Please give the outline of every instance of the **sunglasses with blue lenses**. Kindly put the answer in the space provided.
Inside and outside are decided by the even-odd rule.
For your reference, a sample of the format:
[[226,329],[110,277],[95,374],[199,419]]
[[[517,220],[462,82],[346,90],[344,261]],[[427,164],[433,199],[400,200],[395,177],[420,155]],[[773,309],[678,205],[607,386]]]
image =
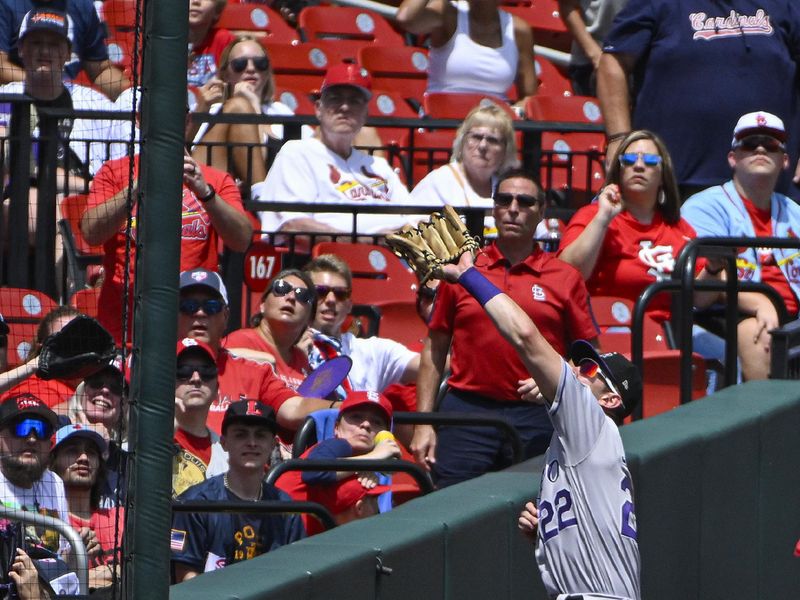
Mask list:
[[14,426],[13,433],[15,437],[23,439],[28,439],[33,432],[38,440],[45,440],[50,438],[53,432],[52,426],[48,423],[40,419],[28,418],[17,422]]
[[290,292],[294,292],[295,297],[298,301],[306,304],[310,304],[313,302],[314,292],[305,287],[294,287],[287,281],[283,279],[278,279],[273,282],[270,290],[275,296],[280,297],[287,296]]
[[176,379],[181,380],[190,380],[196,371],[203,381],[209,381],[215,379],[218,375],[218,369],[216,365],[210,364],[178,364],[176,368]]
[[186,315],[195,315],[201,308],[206,315],[214,315],[220,313],[224,309],[225,304],[222,300],[216,299],[207,299],[202,301],[194,299],[182,299],[179,304],[179,311]]
[[643,153],[639,153],[624,153],[619,156],[619,161],[622,166],[634,166],[640,157],[645,166],[654,167],[662,163],[662,158],[659,154]]

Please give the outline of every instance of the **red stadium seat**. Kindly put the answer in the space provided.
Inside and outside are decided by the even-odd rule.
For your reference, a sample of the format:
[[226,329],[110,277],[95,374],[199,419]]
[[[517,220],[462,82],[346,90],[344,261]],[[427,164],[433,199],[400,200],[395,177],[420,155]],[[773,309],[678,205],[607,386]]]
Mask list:
[[454,130],[418,130],[413,131],[413,142],[410,135],[408,145],[412,147],[413,152],[410,156],[411,183],[410,181],[409,188],[416,184],[432,170],[448,163],[450,159],[455,134]]
[[109,33],[116,31],[133,31],[136,24],[136,0],[105,0],[102,4],[100,14],[108,29]]
[[312,257],[332,253],[343,259],[350,267],[353,277],[352,301],[356,304],[371,304],[379,307],[388,302],[398,301],[415,302],[418,283],[414,274],[390,251],[384,247],[361,243],[335,242],[319,242],[312,248]]
[[[657,352],[646,352],[644,356],[643,373],[643,396],[642,413],[644,418],[648,418],[680,406],[680,353],[676,350]],[[706,396],[706,376],[705,359],[697,353],[692,354],[692,400]]]
[[301,11],[298,17],[298,25],[304,40],[309,42],[326,39],[333,39],[346,42],[361,47],[372,44],[385,47],[390,46],[404,46],[404,40],[402,35],[393,29],[387,20],[379,14],[369,10],[354,7],[332,6],[308,6]]
[[603,119],[599,104],[596,98],[584,96],[542,95],[536,95],[528,99],[525,106],[525,114],[529,119],[541,121],[561,121],[585,123],[603,124]]
[[[630,354],[631,350],[631,323],[634,303],[628,299],[610,296],[591,296],[590,300],[593,317],[601,332],[599,338],[601,346],[604,351],[611,351]],[[644,323],[643,346],[645,352],[670,350],[662,327],[651,318],[646,316]]]
[[378,336],[391,339],[401,343],[410,349],[419,352],[422,348],[429,329],[417,313],[415,301],[395,301],[383,303],[378,307],[381,313]]
[[69,304],[74,307],[82,313],[96,318],[98,315],[98,304],[100,289],[99,287],[94,287],[85,289],[79,290],[70,297]]
[[568,77],[557,68],[552,62],[545,58],[537,55],[534,62],[538,84],[537,95],[554,96],[569,96],[573,95],[572,85]]
[[244,33],[265,38],[272,42],[286,43],[299,42],[299,35],[276,11],[263,4],[227,3],[218,22],[219,27],[230,30],[234,34]]
[[566,52],[570,52],[572,38],[560,16],[557,0],[502,0],[500,8],[514,15],[518,16],[531,26],[536,44]]
[[290,107],[296,115],[315,115],[315,104],[312,100],[307,92],[303,90],[276,86],[275,91],[275,99]]
[[276,85],[282,88],[288,88],[298,90],[304,90],[309,93],[319,90],[326,72],[329,67],[342,61],[342,56],[336,47],[336,43],[314,43],[284,44],[272,43],[267,41],[263,43],[269,56],[275,78]]
[[487,94],[473,93],[457,93],[436,92],[424,94],[423,108],[426,115],[432,118],[441,119],[464,119],[471,110],[484,101],[489,101],[493,102],[506,111],[512,120],[518,119],[517,115],[511,109],[507,102],[498,97]]
[[83,237],[80,230],[80,220],[86,208],[87,195],[74,195],[63,198],[59,204],[61,215],[59,225],[67,263],[69,288],[72,292],[82,289],[84,285],[91,277],[99,274],[99,269],[104,253],[102,246],[92,246]]
[[[399,93],[378,89],[373,86],[373,94],[368,107],[368,113],[370,117],[416,119],[418,115]],[[407,128],[379,127],[376,130],[383,144],[387,146],[400,144],[400,140],[407,139]]]
[[428,52],[425,48],[397,46],[386,47],[371,45],[360,49],[358,53],[358,62],[371,73],[373,87],[380,89],[395,90],[406,98],[415,100],[421,107],[427,84]]
[[0,311],[9,327],[7,356],[9,368],[13,368],[26,362],[33,343],[39,322],[51,311],[59,305],[44,293],[31,289],[5,287],[0,289]]

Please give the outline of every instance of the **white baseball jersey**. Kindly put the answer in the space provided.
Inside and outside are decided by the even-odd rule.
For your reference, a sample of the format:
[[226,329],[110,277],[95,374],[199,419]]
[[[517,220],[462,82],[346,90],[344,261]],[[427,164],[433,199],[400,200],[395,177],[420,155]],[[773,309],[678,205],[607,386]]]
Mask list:
[[555,399],[548,409],[554,428],[554,433],[546,455],[537,503],[539,514],[538,538],[536,557],[544,585],[553,598],[559,594],[594,594],[603,597],[636,600],[640,598],[640,560],[636,536],[636,523],[633,499],[633,488],[619,431],[613,420],[606,415],[589,389],[578,380],[565,361]]

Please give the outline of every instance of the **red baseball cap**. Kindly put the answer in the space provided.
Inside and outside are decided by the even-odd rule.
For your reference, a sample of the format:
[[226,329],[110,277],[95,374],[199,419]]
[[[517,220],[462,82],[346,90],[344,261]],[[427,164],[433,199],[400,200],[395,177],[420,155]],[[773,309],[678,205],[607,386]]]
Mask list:
[[321,92],[324,93],[328,88],[341,85],[348,85],[360,89],[369,100],[372,96],[371,87],[371,78],[368,71],[364,68],[357,64],[343,62],[332,66],[328,69],[321,87]]
[[334,485],[309,486],[309,500],[320,503],[331,511],[332,515],[338,515],[355,505],[357,501],[368,496],[377,496],[392,489],[390,485],[379,485],[369,489],[365,488],[356,477],[350,477]]
[[389,400],[381,393],[374,391],[350,391],[339,409],[340,416],[343,412],[356,407],[368,405],[373,406],[380,410],[385,417],[387,426],[391,424],[393,413],[393,409]]
[[216,353],[211,346],[204,341],[186,337],[181,340],[177,343],[176,356],[177,358],[185,351],[196,348],[206,353],[211,360],[216,363]]

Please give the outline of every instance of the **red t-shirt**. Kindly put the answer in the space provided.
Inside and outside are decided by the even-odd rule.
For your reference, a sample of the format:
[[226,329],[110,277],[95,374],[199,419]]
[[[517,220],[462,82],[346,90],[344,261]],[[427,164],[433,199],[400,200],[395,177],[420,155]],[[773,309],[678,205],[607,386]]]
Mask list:
[[59,380],[43,380],[34,374],[30,376],[3,394],[3,398],[7,398],[22,393],[30,393],[44,402],[50,408],[67,402],[71,396],[75,394],[75,389],[66,383]]
[[222,418],[230,403],[246,399],[257,399],[272,407],[277,414],[281,405],[287,400],[297,395],[295,391],[290,388],[275,375],[271,367],[266,364],[261,364],[242,357],[236,357],[221,347],[217,360],[219,389],[218,396],[210,406],[207,422],[207,426],[216,433],[221,433]]
[[201,86],[216,74],[221,61],[221,54],[225,47],[234,39],[234,35],[226,29],[213,27],[209,32],[204,40],[190,48],[189,63],[187,71],[187,81],[189,86]]
[[[771,248],[755,248],[758,257],[758,261],[761,266],[761,278],[762,282],[772,286],[780,295],[784,301],[788,314],[796,315],[798,311],[798,302],[791,287],[777,264]],[[771,209],[760,209],[749,200],[743,197],[743,203],[751,219],[757,237],[769,237],[773,235],[771,219]]]
[[174,436],[174,441],[178,447],[173,460],[173,467],[172,482],[173,496],[178,496],[192,486],[202,482],[206,479],[206,471],[211,460],[212,448],[212,439],[210,435],[199,437],[177,427]]
[[[584,282],[576,269],[538,248],[521,263],[511,266],[495,245],[490,245],[476,259],[476,268],[497,287],[507,294],[530,316],[544,336],[560,355],[565,355],[571,342],[578,339],[592,339],[599,335],[588,308],[588,294]],[[501,401],[519,401],[518,382],[530,377],[514,349],[499,333],[484,310],[473,297],[459,285],[443,283],[439,286],[429,325],[430,329],[452,335],[450,385],[459,390],[478,394]]]
[[[639,296],[651,283],[671,277],[676,257],[687,241],[696,237],[694,229],[681,218],[674,226],[665,222],[660,213],[656,212],[651,224],[642,224],[627,211],[623,211],[612,220],[605,235],[594,271],[586,283],[590,295],[622,297],[635,302]],[[562,236],[561,249],[568,247],[597,215],[598,205],[592,204],[580,208],[570,220]],[[663,293],[653,299],[648,306],[647,314],[659,323],[668,319],[670,314],[670,294]],[[698,261],[698,271],[705,261]]]
[[275,347],[268,343],[259,332],[257,328],[246,328],[237,330],[229,334],[222,342],[223,347],[230,348],[247,348],[267,353],[273,356],[274,360],[271,364],[277,376],[289,387],[295,391],[310,370],[307,355],[297,347],[292,347],[292,357],[289,363],[285,361]]
[[115,559],[115,552],[117,562],[121,562],[121,555],[122,537],[125,524],[123,507],[97,509],[88,520],[69,514],[70,525],[78,532],[83,527],[87,527],[94,531],[98,542],[103,552],[91,562],[90,567],[94,567],[106,564],[112,564]]
[[[218,262],[223,243],[204,208],[193,192],[184,184],[182,191],[181,271],[200,267],[214,271],[218,270]],[[98,319],[114,336],[117,341],[121,341],[122,326],[121,322],[124,272],[127,256],[125,245],[125,222],[117,233],[105,242],[103,263],[105,275],[98,302]],[[94,178],[87,201],[87,210],[101,205],[127,187],[129,179],[129,157],[105,162]],[[213,187],[220,198],[239,212],[246,215],[239,191],[230,175],[206,165],[200,165],[204,178]],[[134,205],[132,228],[130,271],[131,285],[133,284],[135,257],[135,239],[137,230],[136,209]],[[138,180],[139,154],[134,159],[134,180]]]

